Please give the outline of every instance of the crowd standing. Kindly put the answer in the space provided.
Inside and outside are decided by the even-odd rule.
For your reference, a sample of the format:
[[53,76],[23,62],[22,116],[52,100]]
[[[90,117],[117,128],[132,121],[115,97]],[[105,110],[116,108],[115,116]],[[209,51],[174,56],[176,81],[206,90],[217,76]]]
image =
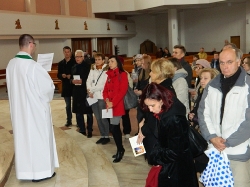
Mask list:
[[[144,143],[146,151],[145,158],[150,166],[161,166],[158,178],[158,186],[185,187],[203,186],[198,181],[196,175],[202,173],[208,164],[208,158],[205,153],[194,158],[191,151],[188,133],[190,124],[199,132],[209,144],[208,149],[213,147],[226,153],[229,159],[235,187],[250,187],[250,129],[249,115],[250,57],[242,58],[242,52],[232,43],[226,42],[220,53],[213,50],[213,59],[209,62],[203,47],[193,57],[193,61],[191,65],[185,60],[186,48],[181,45],[174,46],[172,55],[168,48],[159,48],[156,60],[152,61],[151,56],[146,54],[136,54],[133,59],[134,67],[131,75],[123,69],[124,59],[118,56],[105,57],[102,53],[93,50],[93,56],[81,50],[76,50],[72,57],[71,47],[65,46],[63,49],[64,59],[59,62],[57,76],[62,82],[62,91],[61,96],[65,99],[66,109],[66,127],[72,126],[72,113],[75,113],[79,133],[90,138],[92,137],[93,125],[93,113],[96,119],[100,135],[100,139],[95,143],[104,145],[110,142],[110,133],[112,134],[116,147],[116,151],[112,158],[114,163],[120,162],[124,156],[125,150],[123,146],[122,133],[119,122],[122,121],[124,137],[129,139],[131,132],[131,121],[129,115],[129,110],[124,109],[124,98],[130,85],[138,97],[137,117],[138,129],[138,136],[137,143]],[[45,116],[40,113],[31,113],[41,108],[50,111],[49,103],[52,99],[54,88],[53,82],[44,69],[32,60],[31,56],[35,49],[34,38],[30,35],[24,34],[19,37],[20,52],[9,63],[7,69],[7,81],[11,115],[14,134],[16,157],[15,159],[17,178],[32,180],[38,182],[55,176],[54,168],[59,166],[58,162],[50,112],[47,112]],[[39,146],[43,146],[47,155],[41,154],[42,158],[34,156]],[[109,119],[101,117],[103,110],[112,110],[113,117]],[[46,144],[40,136],[39,131],[48,131],[49,140]],[[21,111],[29,113],[29,118],[15,113],[19,107],[27,107]],[[26,76],[18,76],[12,72],[23,71],[24,67],[30,73]],[[28,126],[33,131],[31,135],[23,129],[18,128],[20,124]],[[24,94],[30,94],[29,105],[23,106]],[[35,80],[34,72],[45,81],[43,85],[35,85],[40,81]],[[23,169],[27,164],[31,166],[29,173],[25,174]],[[28,142],[28,152],[24,144],[20,145],[20,142]],[[25,162],[21,163],[19,158],[30,158]],[[87,98],[97,100],[90,105]],[[16,90],[21,96],[21,100],[16,97]],[[44,165],[42,166],[36,163],[37,158]],[[24,86],[27,90],[19,89],[20,85]],[[40,123],[47,124],[46,130]],[[85,125],[84,114],[88,119]],[[22,62],[29,64],[21,66]],[[20,121],[17,126],[17,116]],[[193,71],[197,77],[193,77]],[[34,126],[30,126],[31,121]]]

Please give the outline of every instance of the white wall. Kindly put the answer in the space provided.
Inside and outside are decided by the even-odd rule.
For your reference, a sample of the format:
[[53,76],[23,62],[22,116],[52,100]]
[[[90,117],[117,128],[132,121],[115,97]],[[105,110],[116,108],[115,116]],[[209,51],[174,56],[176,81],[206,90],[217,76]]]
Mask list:
[[[54,53],[53,63],[56,63],[62,60],[64,57],[63,53],[64,41],[63,39],[43,39],[39,40],[39,45],[37,50],[36,53],[42,53],[40,54],[47,53]],[[36,60],[36,57],[35,58]]]
[[156,45],[159,49],[161,46],[164,50],[165,47],[169,47],[168,42],[169,44],[168,33],[168,14],[166,13],[158,15],[156,17]]
[[199,51],[200,47],[204,47],[206,51],[211,51],[215,47],[217,51],[220,51],[224,44],[224,40],[227,39],[230,41],[230,36],[240,36],[241,41],[240,41],[242,53],[247,53],[245,48],[246,44],[246,12],[245,3],[240,4],[232,4],[232,6],[217,7],[213,8],[206,9],[184,10],[185,34],[185,45],[187,50],[192,52]]
[[155,16],[149,15],[141,15],[139,16],[135,16],[130,18],[131,21],[132,19],[135,23],[136,27],[136,33],[137,33],[135,37],[132,37],[128,39],[128,56],[132,56],[139,53],[140,51],[140,44],[144,42],[144,41],[148,39],[155,43],[156,45],[156,20]]
[[119,48],[119,54],[128,54],[128,39],[126,38],[117,38],[117,44]]
[[14,58],[16,54],[19,50],[18,40],[0,40],[0,57],[1,55],[0,69],[4,69],[6,68],[8,63],[10,59]]
[[246,53],[249,53],[250,51],[250,2],[249,0],[246,4],[246,21],[248,21],[248,23],[246,25]]

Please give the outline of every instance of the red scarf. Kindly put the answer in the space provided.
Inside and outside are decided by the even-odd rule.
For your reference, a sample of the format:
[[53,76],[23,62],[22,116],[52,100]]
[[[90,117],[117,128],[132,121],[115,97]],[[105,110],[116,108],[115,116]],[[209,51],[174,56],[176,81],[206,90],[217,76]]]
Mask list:
[[164,112],[163,111],[162,109],[159,113],[155,114],[152,115],[157,119],[160,120],[160,114]]

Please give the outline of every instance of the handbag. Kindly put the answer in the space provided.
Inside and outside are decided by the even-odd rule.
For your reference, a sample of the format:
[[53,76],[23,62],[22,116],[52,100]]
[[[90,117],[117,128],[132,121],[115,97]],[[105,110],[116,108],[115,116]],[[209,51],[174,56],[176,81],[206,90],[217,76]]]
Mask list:
[[193,156],[194,157],[196,157],[200,155],[205,152],[208,146],[208,143],[207,142],[201,135],[193,126],[189,125],[188,135],[189,137],[190,149]]
[[125,110],[128,110],[132,108],[136,108],[138,104],[138,98],[136,94],[134,92],[132,88],[128,86],[128,89],[124,98],[124,104]]
[[163,167],[159,165],[157,166],[152,166],[149,172],[146,180],[146,184],[145,187],[158,187],[158,178],[161,168]]
[[[136,108],[138,105],[138,97],[134,92],[132,88],[128,85],[128,88],[125,96],[124,97],[124,106],[125,110],[130,110],[128,109]],[[119,73],[119,82],[121,79],[121,77]]]
[[210,150],[205,151],[205,153],[209,158],[209,162],[206,168],[201,175],[199,179],[200,183],[201,181],[205,187],[224,186],[229,186],[233,187],[234,185],[234,180],[231,169],[230,168],[230,162],[225,151],[220,152],[216,149],[214,148],[208,149]]

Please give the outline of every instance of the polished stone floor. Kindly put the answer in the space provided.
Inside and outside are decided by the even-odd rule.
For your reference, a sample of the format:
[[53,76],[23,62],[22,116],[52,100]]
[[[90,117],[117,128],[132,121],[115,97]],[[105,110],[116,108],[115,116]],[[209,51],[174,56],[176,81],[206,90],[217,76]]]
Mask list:
[[[94,129],[92,138],[87,138],[76,131],[76,126],[74,125],[68,129],[66,128],[62,128],[65,122],[65,105],[63,100],[55,99],[51,103],[52,115],[56,140],[60,167],[56,169],[57,175],[52,179],[38,183],[33,183],[30,181],[20,181],[15,178],[15,166],[13,165],[9,178],[5,186],[8,187],[27,187],[31,186],[44,187],[85,187],[83,186],[98,187],[102,186],[105,187],[141,187],[145,186],[145,180],[150,167],[145,161],[143,156],[134,157],[128,139],[123,138],[123,143],[126,151],[121,162],[113,164],[112,160],[112,156],[116,151],[114,140],[111,138],[111,142],[105,145],[96,145],[95,142],[100,138],[98,128],[94,120]],[[0,102],[0,108],[1,120],[0,125],[6,129],[11,130],[8,99],[4,98]],[[134,108],[130,112],[132,127],[131,135],[134,135],[137,130],[136,120],[135,116],[136,112]],[[76,124],[75,119],[73,119],[73,124]]]

